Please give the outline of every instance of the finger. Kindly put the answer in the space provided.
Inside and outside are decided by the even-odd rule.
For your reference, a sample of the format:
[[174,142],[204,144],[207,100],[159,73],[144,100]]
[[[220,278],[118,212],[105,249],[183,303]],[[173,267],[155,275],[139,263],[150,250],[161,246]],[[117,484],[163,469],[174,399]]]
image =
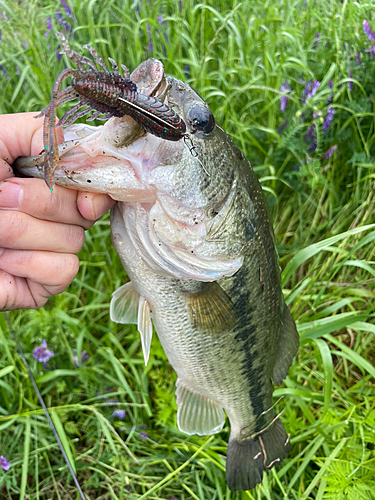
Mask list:
[[11,167],[5,160],[0,158],[0,181],[15,176]]
[[[8,164],[12,164],[18,157],[23,156],[38,155],[43,149],[43,129],[44,117],[39,118],[35,118],[39,112],[31,112],[29,113],[20,113],[0,115],[0,157],[4,159]],[[57,128],[58,143],[63,140],[63,132],[61,128]]]
[[0,269],[6,273],[22,278],[26,278],[47,288],[48,291],[53,294],[61,293],[70,284],[77,274],[79,267],[79,261],[77,256],[69,253],[58,253],[43,251],[13,250],[3,249],[0,253]]
[[57,186],[52,195],[44,181],[40,179],[31,179],[11,178],[0,183],[0,208],[26,213],[38,219],[75,225],[87,229],[91,227],[93,223],[85,219],[80,213],[77,207],[77,191]]
[[80,226],[40,220],[22,212],[0,210],[0,247],[16,249],[43,250],[64,253],[78,253],[82,248],[84,241],[84,229]]
[[77,205],[78,209],[84,218],[93,221],[97,219],[103,215],[114,205],[115,201],[107,195],[103,194],[90,193],[86,192],[79,192],[77,199]]
[[24,278],[16,277],[0,269],[0,311],[8,311],[17,309],[36,308],[42,307],[53,294],[46,289],[43,285]]

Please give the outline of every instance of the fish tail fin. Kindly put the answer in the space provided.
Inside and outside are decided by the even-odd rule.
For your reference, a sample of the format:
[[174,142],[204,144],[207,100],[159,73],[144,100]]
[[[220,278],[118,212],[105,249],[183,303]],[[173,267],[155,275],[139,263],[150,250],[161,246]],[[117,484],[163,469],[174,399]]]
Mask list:
[[226,476],[227,483],[230,490],[238,490],[245,491],[253,488],[262,481],[263,471],[268,470],[282,461],[286,456],[290,449],[289,438],[281,421],[278,417],[271,425],[258,435],[245,439],[230,438],[227,451]]

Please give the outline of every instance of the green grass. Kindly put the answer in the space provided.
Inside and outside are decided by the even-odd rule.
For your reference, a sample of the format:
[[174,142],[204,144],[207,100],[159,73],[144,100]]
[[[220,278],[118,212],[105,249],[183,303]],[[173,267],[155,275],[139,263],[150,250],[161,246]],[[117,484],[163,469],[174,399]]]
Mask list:
[[[186,436],[176,429],[175,376],[155,336],[148,365],[144,368],[139,335],[134,327],[111,323],[108,312],[111,294],[127,278],[110,243],[109,219],[105,216],[87,234],[77,278],[65,293],[50,300],[44,309],[11,313],[11,319],[62,441],[87,497],[109,499],[169,499],[229,500],[239,499],[358,500],[375,498],[375,331],[374,180],[375,132],[374,91],[375,57],[366,51],[372,47],[361,26],[366,18],[375,32],[375,6],[370,2],[323,0],[218,2],[195,2],[153,1],[133,2],[122,0],[68,2],[78,21],[70,19],[59,2],[44,3],[39,1],[1,2],[0,83],[0,112],[38,111],[47,104],[55,78],[68,61],[57,59],[58,41],[51,33],[46,37],[49,16],[53,19],[53,31],[63,30],[55,15],[57,7],[74,32],[70,45],[80,53],[82,44],[92,43],[103,58],[109,56],[132,69],[150,55],[162,60],[167,73],[188,81],[209,104],[217,120],[241,148],[260,177],[273,217],[283,272],[283,285],[287,302],[297,322],[301,338],[300,351],[283,386],[274,391],[284,425],[291,436],[291,452],[281,466],[266,475],[261,485],[251,492],[230,493],[225,484],[225,456],[229,427],[213,437]],[[7,474],[0,468],[0,499],[77,498],[72,482],[2,315],[0,319],[0,453],[12,462]],[[56,354],[46,368],[32,359],[32,351],[45,338]],[[321,82],[317,92],[306,103],[301,99],[308,80]],[[286,80],[291,89],[285,113],[280,112],[281,87]],[[91,355],[82,367],[75,368],[73,349]],[[336,109],[332,124],[324,134],[323,125],[329,107]],[[316,150],[304,138],[312,123],[316,132]],[[114,408],[127,410],[123,421],[112,417]],[[330,159],[323,158],[333,145],[339,146]],[[331,105],[325,102],[334,91]]]

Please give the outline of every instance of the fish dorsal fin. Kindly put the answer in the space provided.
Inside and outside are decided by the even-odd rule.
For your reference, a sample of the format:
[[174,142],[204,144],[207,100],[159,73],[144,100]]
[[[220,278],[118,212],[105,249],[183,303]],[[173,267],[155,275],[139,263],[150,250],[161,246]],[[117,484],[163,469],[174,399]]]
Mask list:
[[110,319],[114,322],[124,324],[138,324],[138,306],[140,297],[138,293],[134,288],[130,281],[113,292],[110,307]]
[[140,296],[139,300],[137,328],[141,336],[141,341],[145,364],[147,366],[148,361],[149,357],[152,337],[152,329],[151,314],[150,307],[148,301],[144,297]]
[[297,332],[295,323],[291,314],[286,305],[284,303],[284,310],[282,318],[282,324],[280,328],[279,335],[277,354],[273,371],[273,381],[275,385],[280,385],[287,375],[294,356],[296,355],[299,344],[299,337]]
[[194,434],[203,435],[207,435],[214,434],[222,430],[225,420],[225,416],[223,410],[219,405],[205,397],[188,389],[178,378],[176,385],[176,401],[178,406],[177,419],[177,423],[180,431],[190,435]]

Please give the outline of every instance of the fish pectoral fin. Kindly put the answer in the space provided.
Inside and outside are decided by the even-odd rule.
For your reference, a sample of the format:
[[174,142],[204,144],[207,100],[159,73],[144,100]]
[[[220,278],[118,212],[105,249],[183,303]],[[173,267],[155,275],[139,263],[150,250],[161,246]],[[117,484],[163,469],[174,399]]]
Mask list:
[[152,337],[152,330],[151,314],[150,307],[148,301],[144,297],[140,296],[139,299],[138,316],[137,327],[141,337],[141,341],[145,364],[147,366],[148,361],[149,357]]
[[180,431],[190,435],[194,434],[203,435],[208,435],[217,433],[223,428],[225,421],[225,416],[223,410],[219,405],[205,397],[188,389],[178,378],[176,385],[176,401],[178,406],[177,417],[177,423]]
[[299,344],[299,337],[294,320],[285,303],[284,308],[281,328],[280,326],[277,354],[273,371],[273,383],[279,387],[287,375],[293,359],[297,352]]
[[110,304],[110,319],[114,322],[124,324],[138,324],[138,306],[140,297],[138,293],[134,288],[130,281],[113,292]]
[[226,333],[234,329],[237,320],[234,308],[230,298],[217,282],[202,283],[200,291],[193,293],[186,293],[186,297],[191,320],[193,327],[203,333],[214,334]]

